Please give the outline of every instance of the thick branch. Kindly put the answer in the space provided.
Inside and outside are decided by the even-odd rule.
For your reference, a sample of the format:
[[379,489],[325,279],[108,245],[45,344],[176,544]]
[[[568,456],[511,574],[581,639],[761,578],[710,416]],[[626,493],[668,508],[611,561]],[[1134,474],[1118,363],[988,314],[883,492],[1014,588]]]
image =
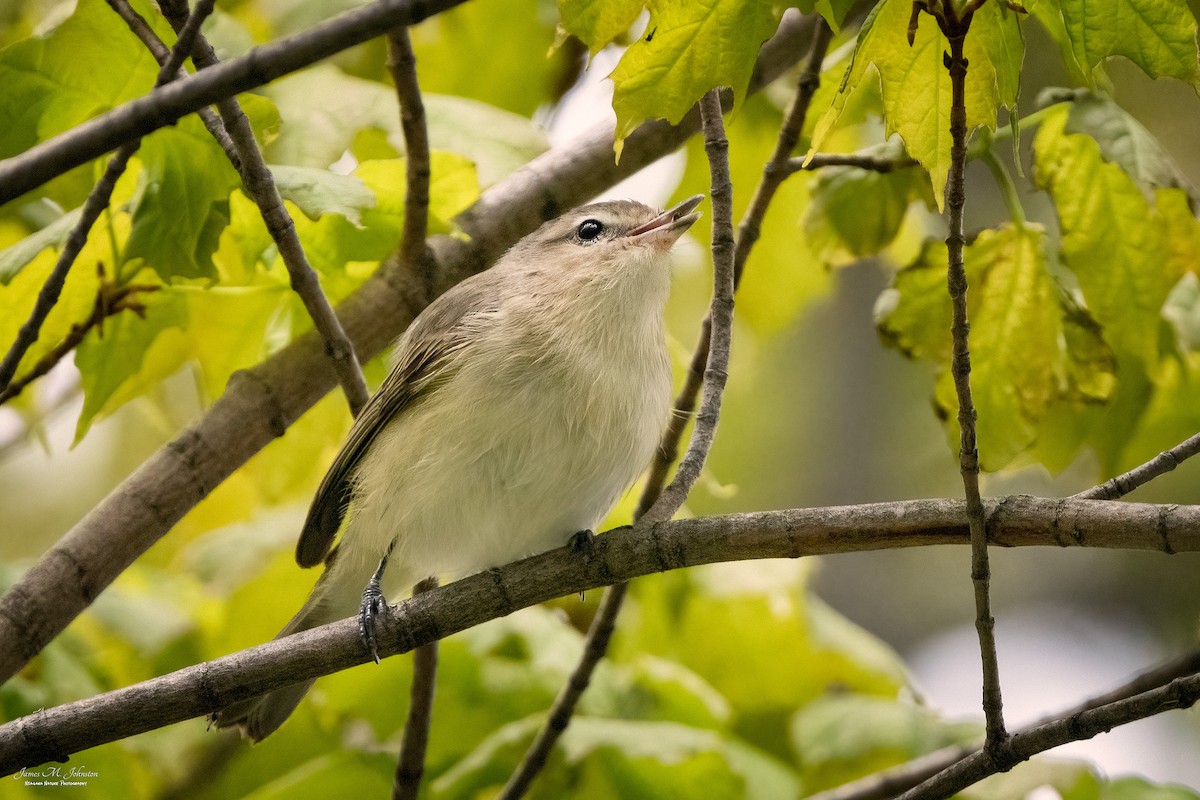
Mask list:
[[[592,557],[583,560],[569,548],[561,548],[418,595],[393,608],[378,630],[378,651],[383,657],[398,654],[527,606],[655,572],[724,561],[814,555],[930,545],[966,544],[969,540],[963,501],[939,499],[741,514],[673,521],[637,529],[621,529],[596,538]],[[7,773],[101,744],[194,717],[293,682],[306,680],[367,662],[371,657],[359,638],[356,619],[347,619],[96,697],[36,713],[0,727],[0,772]],[[1018,496],[991,500],[986,505],[991,543],[1002,546],[1105,547],[1173,552],[1200,551],[1200,506],[1158,505]]]
[[[355,417],[368,400],[369,392],[355,351],[322,289],[316,273],[308,262],[294,225],[255,139],[250,122],[236,99],[231,97],[218,101],[217,108],[237,152],[241,167],[239,171],[246,193],[256,204],[289,274],[291,288],[301,299],[333,365],[352,413]],[[190,52],[194,64],[201,70],[214,69],[219,63],[216,54],[204,35],[198,34]],[[160,5],[167,20],[178,33],[188,19],[187,0],[161,0]]]
[[377,0],[371,4],[345,12],[304,32],[258,47],[211,70],[201,72],[125,104],[34,147],[20,155],[0,161],[0,205],[126,142],[147,134],[209,104],[262,85],[399,26],[414,24],[460,3],[464,0]]
[[[253,369],[236,373],[225,392],[202,417],[157,452],[50,549],[0,600],[0,682],[12,676],[100,593],[114,578],[238,467],[278,436],[333,386],[333,374],[315,337],[305,335]],[[485,192],[457,221],[471,241],[440,237],[431,240],[437,264],[431,283],[435,295],[490,264],[513,243],[545,221],[578,204],[679,146],[698,126],[694,114],[674,128],[658,121],[641,126],[627,141],[620,165],[612,163],[612,127],[601,126],[582,138],[547,153]],[[339,315],[358,352],[369,359],[394,339],[423,307],[427,294],[393,258],[369,281],[339,306]],[[752,89],[774,78],[787,67],[806,28],[804,21],[788,14],[777,36],[764,46]],[[205,73],[227,69],[228,62]]]

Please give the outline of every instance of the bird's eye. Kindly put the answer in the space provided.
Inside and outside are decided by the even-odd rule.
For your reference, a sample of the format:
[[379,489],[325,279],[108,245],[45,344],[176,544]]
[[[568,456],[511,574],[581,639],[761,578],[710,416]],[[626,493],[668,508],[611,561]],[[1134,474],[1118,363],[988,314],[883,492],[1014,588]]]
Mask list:
[[581,242],[591,242],[596,240],[604,230],[604,225],[598,220],[589,218],[581,223],[576,230],[576,235]]

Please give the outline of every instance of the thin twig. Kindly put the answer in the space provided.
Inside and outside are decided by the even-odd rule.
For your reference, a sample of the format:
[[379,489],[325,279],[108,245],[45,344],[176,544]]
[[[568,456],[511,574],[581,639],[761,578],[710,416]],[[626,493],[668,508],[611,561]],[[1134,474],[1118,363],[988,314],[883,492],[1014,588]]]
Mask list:
[[[408,29],[401,27],[390,31],[387,36],[388,54],[387,65],[395,83],[405,146],[406,168],[406,191],[403,231],[398,253],[401,264],[418,278],[418,284],[430,295],[434,264],[432,253],[426,244],[431,170],[429,141],[424,107],[416,70],[416,60]],[[425,756],[432,723],[432,707],[438,660],[437,641],[414,650],[411,697],[393,787],[393,800],[414,800],[418,797],[425,766]],[[414,587],[414,594],[437,587],[437,579],[431,578]]]
[[[37,340],[42,326],[59,299],[72,265],[86,243],[89,232],[103,210],[108,207],[118,179],[126,170],[129,160],[140,146],[140,138],[123,143],[110,160],[102,177],[93,188],[83,206],[80,217],[64,244],[54,267],[39,292],[29,318],[22,324],[12,345],[0,362],[0,392],[8,388],[24,355]],[[215,0],[201,0],[194,15],[188,19],[179,39],[157,75],[155,87],[160,87],[175,79],[203,20],[211,13]]]
[[[922,546],[965,545],[970,541],[962,500],[928,499],[836,507],[808,508],[674,520],[648,528],[626,528],[599,535],[587,560],[567,546],[454,582],[396,605],[378,631],[379,654],[387,658],[534,604],[648,574],[711,563],[764,558],[788,558]],[[0,774],[207,713],[246,698],[363,663],[370,656],[360,647],[357,618],[349,618],[132,686],[33,714],[0,726]],[[1008,547],[1057,547],[1077,546],[1200,553],[1200,507],[1015,496],[988,500],[993,542]]]
[[[930,778],[970,755],[979,748],[978,744],[945,747],[891,768],[886,769],[844,785],[811,796],[806,800],[888,800]],[[1014,735],[1019,736],[1041,726],[1119,701],[1165,685],[1176,679],[1200,672],[1200,649],[1196,649],[1138,674],[1116,687],[1100,695],[1094,696],[1072,707],[1048,715],[1019,729]]]
[[431,263],[431,254],[426,243],[430,184],[430,148],[423,102],[416,71],[416,60],[407,28],[396,28],[388,33],[388,66],[395,84],[400,108],[401,124],[405,142],[406,174],[406,191],[404,223],[399,253],[402,261],[427,279]]
[[1197,433],[1169,450],[1161,452],[1151,460],[1088,490],[1073,495],[1074,498],[1113,500],[1120,498],[1157,477],[1173,470],[1184,461],[1200,452],[1200,433]]
[[[409,708],[401,744],[393,786],[393,800],[417,800],[424,772],[427,744],[432,721],[432,713],[438,661],[438,642],[436,639],[416,648],[413,653],[414,666]],[[428,578],[414,586],[413,597],[437,588],[438,582],[436,578]]]
[[[161,67],[169,56],[170,50],[140,14],[129,5],[128,0],[107,0],[108,4],[127,24],[132,32],[148,49]],[[229,135],[216,112],[209,106],[205,106],[196,111],[205,127],[217,142],[236,170],[240,173],[242,168],[240,159]],[[181,68],[177,73],[177,78],[187,78],[187,72]]]
[[[246,193],[256,204],[289,274],[291,288],[301,299],[325,347],[353,415],[357,415],[370,396],[356,352],[322,289],[317,275],[308,261],[291,218],[256,141],[249,121],[235,97],[218,100],[217,107],[240,158],[242,168],[240,173]],[[199,70],[211,69],[219,63],[215,52],[203,34],[198,34],[190,51],[193,62]],[[180,31],[188,18],[187,0],[162,0],[160,6],[166,19],[176,31]]]
[[[501,792],[498,800],[513,800],[522,796],[546,763],[550,752],[567,727],[577,705],[589,685],[592,674],[606,653],[627,589],[627,583],[619,582],[606,588],[586,636],[582,655],[554,702],[545,722]],[[751,207],[758,209],[758,225],[783,176],[780,170],[799,140],[812,97],[819,85],[821,65],[830,40],[829,30],[823,19],[816,22],[811,48],[800,77],[795,96],[786,113],[774,153],[765,168],[762,184],[756,188]],[[634,515],[634,520],[639,521],[655,503],[665,485],[669,468],[675,461],[686,423],[695,408],[709,354],[711,315],[703,321],[700,341],[694,354],[685,385],[676,399],[672,415],[658,447]],[[752,245],[741,250],[741,263],[735,250],[733,292],[736,288]]]
[[816,153],[811,158],[797,157],[789,158],[786,167],[788,174],[793,174],[800,171],[811,171],[828,167],[854,167],[874,172],[887,173],[900,169],[915,166],[918,162],[906,155],[896,157],[880,155],[874,152],[875,148],[855,153],[842,154],[830,153]]
[[1038,754],[1071,742],[1087,740],[1117,727],[1171,710],[1191,708],[1200,698],[1200,674],[1190,674],[1173,680],[1159,687],[1025,729],[1013,735],[1008,742],[1004,759],[996,759],[985,745],[940,773],[901,795],[899,800],[942,800],[992,775],[1006,771]]
[[72,169],[117,147],[122,143],[147,134],[220,99],[249,90],[377,36],[397,26],[416,23],[461,3],[465,0],[378,0],[345,12],[303,32],[256,47],[212,70],[192,75],[175,86],[135,99],[35,146],[17,156],[0,161],[0,205]]
[[[761,226],[768,207],[779,187],[788,175],[787,166],[791,155],[800,139],[811,100],[820,84],[821,67],[831,39],[831,32],[823,19],[817,19],[809,52],[799,78],[797,88],[784,118],[773,154],[764,167],[762,178],[739,225],[739,233],[734,255],[734,291],[738,287],[752,248],[760,236]],[[647,484],[648,491],[641,497],[636,517],[643,515],[656,500],[661,487],[665,485],[669,469],[678,457],[678,447],[687,424],[695,408],[708,358],[711,333],[711,321],[707,316],[702,323],[700,336],[685,378],[685,382],[676,399],[673,413],[651,466]]]
[[727,378],[734,302],[735,270],[734,250],[735,244],[732,220],[732,188],[728,160],[728,142],[724,130],[719,96],[714,89],[701,98],[700,106],[706,153],[709,161],[713,217],[712,242],[714,290],[710,311],[710,346],[703,380],[701,401],[688,449],[671,482],[636,524],[644,528],[669,519],[681,508],[700,473],[711,447],[719,417],[721,400]]
[[967,62],[963,54],[964,43],[974,12],[985,0],[972,0],[960,13],[949,0],[943,0],[941,11],[932,3],[928,6],[914,5],[914,27],[919,7],[933,14],[950,44],[946,65],[951,81],[950,133],[952,138],[950,167],[946,186],[948,270],[948,288],[953,307],[952,337],[953,341],[952,373],[959,407],[958,418],[960,429],[960,470],[964,486],[968,519],[972,534],[971,576],[973,581],[976,611],[975,623],[980,645],[983,680],[983,706],[989,750],[998,751],[1006,740],[994,629],[990,598],[990,577],[985,516],[979,489],[979,457],[977,448],[976,415],[971,389],[967,287],[963,256],[965,242],[963,216],[965,201],[964,177],[967,154],[967,128],[965,98]]
[[140,317],[144,316],[145,306],[135,298],[137,294],[157,291],[162,287],[155,285],[129,284],[122,286],[116,286],[105,280],[103,266],[99,267],[101,280],[91,315],[83,321],[73,324],[64,339],[39,359],[28,372],[12,382],[0,392],[0,405],[22,393],[27,386],[48,373],[83,341],[87,333],[93,328],[102,328],[105,319],[125,310],[133,311]]

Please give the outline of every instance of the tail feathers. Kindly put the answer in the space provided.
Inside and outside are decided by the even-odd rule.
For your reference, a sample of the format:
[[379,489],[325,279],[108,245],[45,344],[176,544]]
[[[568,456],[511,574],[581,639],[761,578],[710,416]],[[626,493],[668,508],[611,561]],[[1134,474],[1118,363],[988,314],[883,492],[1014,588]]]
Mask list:
[[210,716],[210,723],[218,728],[239,727],[243,735],[255,742],[259,742],[278,728],[290,715],[315,681],[310,680],[285,687],[266,694],[233,704]]
[[[273,732],[290,716],[314,682],[309,680],[280,688],[259,696],[237,702],[209,716],[209,723],[219,728],[239,727],[244,736],[257,743]],[[280,638],[334,621],[348,615],[339,613],[322,590],[327,571],[309,599],[301,609],[275,638]]]

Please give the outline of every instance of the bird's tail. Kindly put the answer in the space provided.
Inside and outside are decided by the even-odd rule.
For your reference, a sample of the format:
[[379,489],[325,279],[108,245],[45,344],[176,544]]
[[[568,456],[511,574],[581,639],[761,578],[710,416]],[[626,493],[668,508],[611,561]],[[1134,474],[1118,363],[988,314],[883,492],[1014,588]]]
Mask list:
[[[362,589],[370,572],[359,581],[356,576],[338,573],[359,571],[345,568],[346,565],[331,562],[317,583],[308,600],[275,638],[277,639],[350,616],[358,607]],[[292,713],[314,681],[307,680],[232,704],[210,716],[210,723],[218,728],[239,727],[245,737],[258,742],[276,730]]]

